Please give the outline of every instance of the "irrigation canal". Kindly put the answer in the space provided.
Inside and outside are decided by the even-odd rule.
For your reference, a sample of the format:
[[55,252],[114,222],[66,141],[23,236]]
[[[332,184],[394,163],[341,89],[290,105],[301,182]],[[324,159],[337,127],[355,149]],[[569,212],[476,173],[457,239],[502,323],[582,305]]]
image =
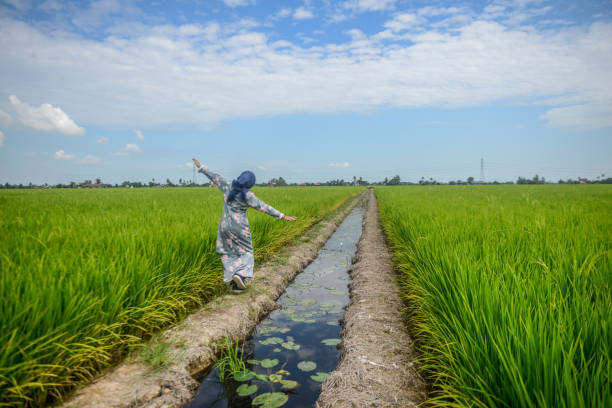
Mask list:
[[236,376],[238,380],[226,379],[220,382],[218,369],[214,368],[203,380],[193,399],[185,408],[258,407],[262,406],[313,407],[320,393],[322,381],[336,368],[339,359],[340,327],[339,322],[349,301],[348,287],[349,279],[348,273],[362,232],[363,207],[356,207],[343,221],[318,254],[316,259],[296,278],[279,299],[280,309],[275,310],[257,326],[253,336],[246,341],[243,348],[243,355],[248,371]]

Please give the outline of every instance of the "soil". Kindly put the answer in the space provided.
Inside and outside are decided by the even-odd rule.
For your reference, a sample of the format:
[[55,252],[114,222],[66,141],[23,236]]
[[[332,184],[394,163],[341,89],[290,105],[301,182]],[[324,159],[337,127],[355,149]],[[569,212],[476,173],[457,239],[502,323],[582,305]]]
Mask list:
[[417,354],[400,312],[404,306],[396,281],[396,277],[380,224],[376,199],[373,192],[368,190],[368,207],[364,220],[364,228],[358,247],[356,262],[351,269],[350,302],[345,314],[342,325],[341,357],[337,368],[323,384],[317,407],[415,407],[426,399],[426,385],[417,371]]
[[296,243],[283,249],[272,259],[256,269],[254,281],[244,293],[238,295],[230,294],[220,296],[186,318],[179,324],[160,334],[155,343],[163,345],[163,351],[158,352],[164,368],[153,369],[140,354],[135,354],[116,367],[99,376],[96,380],[73,393],[62,403],[61,407],[113,407],[118,408],[147,407],[180,407],[191,400],[199,384],[196,378],[200,378],[211,366],[217,353],[227,339],[233,342],[248,338],[262,318],[277,307],[276,301],[294,277],[316,258],[318,252],[350,210],[365,199],[362,194],[340,209],[334,215],[310,228]]

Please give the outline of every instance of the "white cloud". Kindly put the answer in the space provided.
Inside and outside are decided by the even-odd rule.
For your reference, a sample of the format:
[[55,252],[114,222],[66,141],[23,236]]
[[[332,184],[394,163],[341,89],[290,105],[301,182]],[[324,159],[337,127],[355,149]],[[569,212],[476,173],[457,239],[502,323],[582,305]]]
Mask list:
[[578,130],[588,130],[606,127],[612,127],[612,105],[584,104],[558,108],[554,108],[541,115],[540,119],[546,120],[550,126],[555,127],[570,128]]
[[135,130],[136,136],[138,140],[143,140],[144,138],[144,137],[141,131],[139,130]]
[[413,27],[417,22],[417,18],[414,14],[408,13],[402,13],[395,15],[393,19],[389,21],[384,24],[385,27],[390,29],[395,32],[402,31]]
[[187,168],[192,169],[194,167],[194,163],[191,161],[189,162],[185,162],[184,164],[177,166],[182,169],[184,168]]
[[291,13],[292,10],[289,8],[284,8],[282,9],[281,9],[274,15],[278,18],[283,18],[288,17]]
[[348,168],[350,166],[349,162],[341,162],[337,163],[332,163],[328,164],[328,167]]
[[351,0],[344,2],[344,8],[358,11],[362,12],[369,11],[381,11],[393,9],[395,4],[396,0]]
[[0,147],[2,147],[4,143],[5,139],[5,137],[2,131],[0,131]]
[[131,153],[142,153],[142,150],[135,144],[126,144],[126,146],[120,151],[115,153],[115,155],[126,156],[130,154]]
[[75,158],[76,156],[73,154],[66,154],[64,150],[60,150],[54,153],[54,159],[59,160],[70,160]]
[[77,163],[81,164],[94,165],[102,163],[102,161],[99,157],[89,154],[84,157],[83,158],[78,160]]
[[267,168],[261,165],[258,165],[256,166],[258,170],[265,171],[266,169]]
[[12,123],[12,117],[7,113],[0,109],[0,126],[6,126]]
[[96,143],[101,144],[105,144],[109,142],[109,139],[107,137],[101,136],[103,137],[99,137],[96,141]]
[[[425,10],[421,16],[417,8],[409,17],[393,18],[390,26],[373,35],[354,31],[345,41],[307,47],[278,36],[270,37],[256,29],[212,22],[202,24],[201,36],[181,36],[178,28],[145,27],[138,35],[91,40],[74,33],[47,32],[16,20],[4,18],[0,27],[3,49],[0,71],[0,89],[10,89],[18,95],[33,95],[36,91],[90,126],[126,126],[132,129],[179,124],[211,129],[222,121],[300,113],[331,114],[346,112],[367,112],[381,108],[447,108],[480,106],[496,102],[529,104],[550,101],[545,107],[551,111],[543,120],[561,124],[558,109],[580,106],[612,107],[612,41],[612,23],[600,22],[585,26],[559,27],[543,30],[533,26],[509,26],[474,13],[469,20],[456,22],[451,32],[426,25],[426,17],[439,11]],[[573,121],[590,121],[598,126],[606,123],[605,110],[592,108],[590,115],[578,115],[575,107]],[[553,101],[565,94],[576,98],[568,102]],[[15,75],[23,65],[29,68]],[[465,15],[449,13],[450,18]]]
[[313,13],[309,10],[308,10],[303,7],[298,7],[293,14],[293,18],[296,19],[310,19],[314,18],[314,17]]
[[43,104],[37,108],[31,106],[19,100],[15,95],[11,95],[9,99],[21,123],[36,130],[54,132],[62,134],[66,136],[80,136],[85,134],[85,130],[77,125],[67,114],[63,112],[61,108],[55,107],[49,104]]
[[253,0],[223,0],[224,3],[228,6],[234,8],[234,7],[251,5],[255,3],[255,1]]

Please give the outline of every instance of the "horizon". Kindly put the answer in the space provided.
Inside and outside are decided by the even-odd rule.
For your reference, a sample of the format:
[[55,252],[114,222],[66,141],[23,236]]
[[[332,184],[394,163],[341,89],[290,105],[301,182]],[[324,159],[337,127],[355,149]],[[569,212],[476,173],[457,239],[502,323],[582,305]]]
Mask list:
[[305,1],[215,0],[205,2],[0,0],[0,40],[3,61],[0,65],[0,184],[64,184],[100,178],[106,183],[119,184],[126,180],[192,179],[192,156],[230,180],[248,168],[262,181],[283,177],[288,183],[319,182],[357,177],[372,182],[399,175],[402,181],[418,182],[422,177],[443,182],[480,178],[480,159],[484,158],[485,181],[514,182],[520,177],[542,176],[551,181],[612,175],[612,5],[612,1],[585,1],[505,0],[460,2],[387,0]]

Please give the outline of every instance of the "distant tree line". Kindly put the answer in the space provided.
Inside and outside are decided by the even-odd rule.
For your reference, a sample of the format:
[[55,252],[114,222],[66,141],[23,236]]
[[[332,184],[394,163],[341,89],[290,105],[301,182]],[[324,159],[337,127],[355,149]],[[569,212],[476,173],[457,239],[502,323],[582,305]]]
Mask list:
[[[402,181],[399,175],[376,182],[369,182],[361,177],[353,176],[352,180],[336,179],[322,182],[287,183],[283,177],[273,178],[266,182],[257,184],[257,186],[336,186],[401,185],[488,185],[511,184],[554,184],[537,174],[533,178],[518,177],[517,182],[509,181],[502,182],[496,181],[484,181],[476,180],[470,176],[464,181],[459,179],[455,181],[443,182],[438,181],[431,177],[427,179],[423,176],[418,182]],[[61,183],[53,185],[45,183],[41,185],[33,185],[30,181],[27,185],[6,183],[0,185],[0,189],[18,189],[29,188],[33,189],[50,188],[132,188],[155,187],[194,187],[211,186],[211,183],[198,184],[190,180],[180,178],[178,182],[174,183],[168,177],[164,184],[158,182],[153,178],[150,182],[132,181],[124,181],[120,184],[112,184],[104,183],[99,177],[93,181],[89,179],[82,182],[71,181],[65,184]],[[612,184],[612,177],[605,177],[604,173],[594,179],[580,177],[576,179],[558,180],[557,184]]]

